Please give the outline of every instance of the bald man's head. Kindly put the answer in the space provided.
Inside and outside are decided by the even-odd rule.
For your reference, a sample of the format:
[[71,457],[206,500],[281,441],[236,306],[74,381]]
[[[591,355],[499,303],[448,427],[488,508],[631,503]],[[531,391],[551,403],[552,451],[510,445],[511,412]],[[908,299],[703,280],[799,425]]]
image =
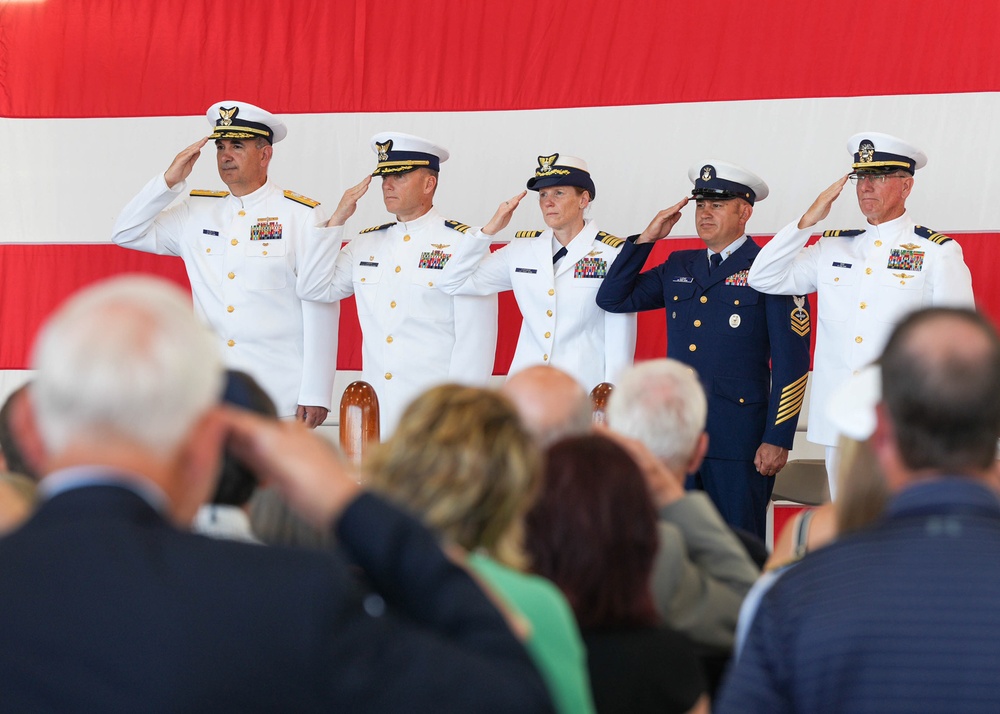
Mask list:
[[533,366],[512,375],[500,389],[514,404],[524,422],[542,447],[546,446],[564,437],[587,433],[592,427],[592,409],[589,397],[575,379],[557,368],[545,366]]

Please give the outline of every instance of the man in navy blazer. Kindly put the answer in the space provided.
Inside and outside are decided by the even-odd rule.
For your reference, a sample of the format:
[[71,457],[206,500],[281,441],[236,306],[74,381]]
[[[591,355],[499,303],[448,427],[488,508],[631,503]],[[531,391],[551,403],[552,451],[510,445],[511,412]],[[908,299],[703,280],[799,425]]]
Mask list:
[[[0,542],[0,709],[15,712],[241,712],[552,711],[543,683],[502,617],[464,571],[449,560],[422,526],[373,495],[365,495],[331,448],[301,425],[218,408],[223,368],[209,332],[195,321],[183,292],[163,282],[135,277],[113,280],[74,296],[45,326],[36,345],[31,403],[46,449],[42,503],[33,519]],[[300,551],[209,539],[186,531],[187,523],[213,490],[221,443],[227,438],[232,452],[278,489],[314,524],[335,529],[339,553]]]
[[667,355],[696,369],[708,397],[708,452],[699,470],[689,478],[687,486],[706,490],[727,522],[764,538],[768,503],[776,475],[786,463],[804,397],[809,367],[810,314],[804,297],[764,295],[747,286],[747,273],[760,248],[744,231],[756,201],[766,198],[769,188],[757,175],[733,164],[712,160],[690,168],[698,234],[707,249],[672,252],[665,263],[640,273],[656,241],[668,236],[690,198],[660,212],[642,233],[627,240],[598,293],[597,305],[610,312],[633,312],[667,307]]
[[883,519],[870,528],[812,553],[782,575],[762,601],[741,656],[714,711],[747,713],[830,712],[931,714],[942,712],[983,713],[1000,711],[1000,568],[1000,504],[996,491],[996,450],[1000,429],[1000,339],[986,318],[966,309],[934,308],[905,317],[889,338],[881,360],[882,396],[875,409],[875,431],[870,442],[892,496]]

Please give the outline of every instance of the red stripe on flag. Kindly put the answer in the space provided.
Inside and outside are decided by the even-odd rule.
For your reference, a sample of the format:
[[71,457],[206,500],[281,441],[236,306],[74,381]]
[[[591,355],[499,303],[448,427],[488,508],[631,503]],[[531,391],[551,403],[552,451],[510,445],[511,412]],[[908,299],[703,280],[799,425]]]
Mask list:
[[[28,245],[2,244],[0,248],[0,325],[4,325],[4,339],[0,341],[0,369],[26,369],[29,365],[30,348],[40,324],[65,298],[83,286],[112,275],[133,272],[161,275],[189,289],[183,265],[179,259],[152,255],[108,245]],[[957,236],[971,270],[978,307],[1000,325],[1000,283],[993,278],[1000,272],[1000,252],[993,249],[1000,237],[998,233],[976,233]],[[521,315],[510,291],[501,294],[499,308],[499,334],[494,374],[507,374],[521,325]],[[342,302],[339,337],[338,370],[361,370],[361,334],[353,297]],[[666,321],[663,309],[639,314],[636,356],[638,360],[662,357],[666,354]],[[698,238],[663,241],[656,245],[647,262],[647,268],[662,263],[672,251],[704,247]]]
[[162,0],[127,4],[117,0],[49,0],[37,3],[0,3],[0,116],[16,118],[197,115],[219,99],[251,100],[279,113],[503,110],[759,99],[997,91],[1000,87],[995,31],[1000,24],[1000,5],[995,0],[880,2],[856,0],[760,0],[750,3],[705,4],[640,0],[583,3],[573,0],[484,2],[369,0],[334,1]]

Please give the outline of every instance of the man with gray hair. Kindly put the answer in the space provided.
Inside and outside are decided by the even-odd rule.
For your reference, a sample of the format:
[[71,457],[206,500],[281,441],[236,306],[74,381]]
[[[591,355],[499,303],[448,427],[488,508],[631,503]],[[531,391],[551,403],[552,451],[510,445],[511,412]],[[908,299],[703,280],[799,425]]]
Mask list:
[[[41,332],[34,352],[32,403],[46,451],[39,510],[22,528],[0,540],[0,616],[0,683],[4,710],[79,712],[114,711],[178,712],[475,711],[551,712],[544,684],[505,621],[465,571],[452,563],[423,526],[373,495],[362,493],[355,476],[329,446],[299,423],[278,421],[218,406],[223,372],[214,337],[192,315],[184,292],[166,282],[134,277],[111,280],[81,292],[57,311]],[[337,553],[268,548],[194,535],[185,528],[213,488],[223,442],[317,526],[335,530],[340,549]],[[368,586],[357,581],[351,568],[361,571]]]
[[708,437],[705,431],[707,401],[694,370],[671,358],[641,362],[623,374],[610,397],[607,410],[608,426],[615,432],[640,442],[660,463],[642,464],[660,513],[660,550],[654,565],[653,584],[655,602],[666,623],[682,631],[696,641],[724,647],[732,646],[740,604],[760,572],[704,491],[684,492],[685,474],[696,471],[708,448]]

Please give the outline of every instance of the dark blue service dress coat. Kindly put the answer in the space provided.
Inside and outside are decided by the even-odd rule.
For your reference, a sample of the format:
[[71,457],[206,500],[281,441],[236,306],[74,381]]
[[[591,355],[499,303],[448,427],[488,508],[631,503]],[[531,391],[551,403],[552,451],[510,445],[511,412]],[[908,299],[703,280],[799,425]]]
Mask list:
[[696,369],[708,399],[707,429],[710,440],[706,461],[694,482],[708,492],[728,522],[763,536],[767,503],[774,481],[757,473],[752,461],[762,442],[790,449],[804,397],[809,368],[809,335],[811,321],[805,297],[764,295],[747,286],[747,271],[761,248],[749,238],[710,274],[706,249],[674,251],[665,262],[640,274],[654,244],[635,245],[636,236],[630,237],[611,267],[597,296],[598,305],[609,312],[628,312],[666,308],[668,336],[667,355]]

